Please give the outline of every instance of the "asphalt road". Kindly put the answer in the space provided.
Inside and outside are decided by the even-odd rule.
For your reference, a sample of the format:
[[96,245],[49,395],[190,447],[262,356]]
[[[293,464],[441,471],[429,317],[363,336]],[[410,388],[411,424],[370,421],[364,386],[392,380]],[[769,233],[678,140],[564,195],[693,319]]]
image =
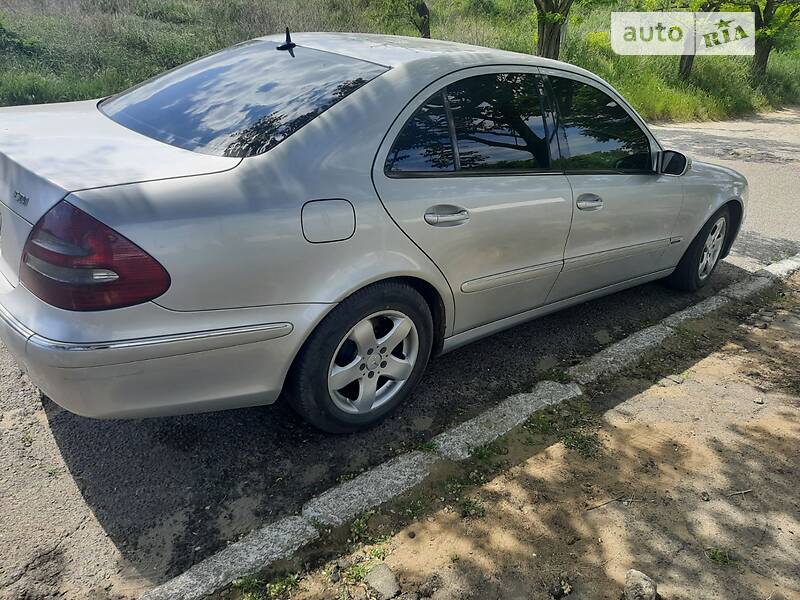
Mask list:
[[695,157],[730,165],[746,174],[751,183],[751,209],[740,240],[707,289],[696,295],[680,294],[654,283],[579,306],[497,335],[433,361],[417,394],[382,426],[362,434],[340,437],[323,435],[304,425],[284,405],[201,415],[137,421],[96,421],[74,416],[41,397],[3,349],[0,354],[0,598],[36,598],[52,596],[108,598],[129,597],[176,574],[255,527],[283,515],[296,512],[307,498],[358,472],[410,448],[515,392],[526,391],[548,368],[567,365],[722,288],[751,270],[800,250],[800,211],[796,211],[796,190],[800,188],[800,110],[788,110],[744,121],[657,127],[657,134],[667,145],[688,150]]

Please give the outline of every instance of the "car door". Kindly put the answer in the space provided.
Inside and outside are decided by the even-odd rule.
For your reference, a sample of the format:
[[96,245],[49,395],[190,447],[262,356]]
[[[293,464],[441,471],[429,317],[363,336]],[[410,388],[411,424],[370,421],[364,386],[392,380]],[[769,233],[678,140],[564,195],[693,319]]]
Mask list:
[[543,69],[558,113],[558,137],[560,156],[555,164],[564,169],[573,191],[574,215],[565,250],[564,268],[548,298],[548,302],[562,300],[611,285],[658,273],[666,267],[663,257],[683,201],[682,183],[679,178],[657,174],[653,169],[655,153],[660,148],[636,115],[613,91],[586,77],[554,69]]
[[570,187],[565,176],[551,167],[549,143],[555,143],[553,126],[547,127],[542,84],[534,68],[503,69],[479,68],[453,74],[421,92],[399,117],[388,133],[374,165],[373,178],[379,197],[395,222],[438,265],[453,290],[456,306],[454,333],[458,333],[542,305],[562,268],[564,248],[572,212]]

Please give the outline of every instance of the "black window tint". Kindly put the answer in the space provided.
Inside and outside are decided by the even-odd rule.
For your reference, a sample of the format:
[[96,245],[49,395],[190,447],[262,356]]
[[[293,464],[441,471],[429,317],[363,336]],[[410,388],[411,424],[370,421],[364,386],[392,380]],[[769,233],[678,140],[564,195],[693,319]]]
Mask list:
[[642,130],[621,106],[609,96],[595,87],[574,80],[550,76],[552,88],[557,102],[563,134],[559,136],[562,157],[559,167],[570,170],[651,170],[649,142]]
[[438,92],[427,100],[425,104],[416,111],[404,126],[397,138],[387,158],[386,170],[394,172],[426,172],[453,171],[455,167],[453,149],[442,92]]
[[236,157],[252,156],[269,150],[323,112],[388,68],[340,55],[297,46],[292,57],[289,52],[278,50],[275,42],[256,41],[239,45],[189,63],[148,81],[102,103],[99,110],[119,124],[157,140],[186,149],[207,154]]
[[537,78],[534,74],[514,73],[477,75],[448,86],[447,96],[456,132],[460,170],[539,170],[550,169],[549,156]]

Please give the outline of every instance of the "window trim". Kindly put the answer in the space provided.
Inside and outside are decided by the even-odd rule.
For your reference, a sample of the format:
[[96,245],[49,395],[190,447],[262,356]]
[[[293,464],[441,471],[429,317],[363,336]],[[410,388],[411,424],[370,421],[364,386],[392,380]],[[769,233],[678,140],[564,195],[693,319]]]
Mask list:
[[[520,74],[532,75],[536,79],[540,105],[546,138],[550,137],[550,125],[545,108],[552,108],[551,100],[546,91],[545,79],[538,68],[531,65],[484,65],[462,69],[448,74],[431,83],[414,97],[424,96],[424,100],[411,111],[395,134],[383,158],[383,166],[382,171],[385,176],[392,179],[415,179],[419,178],[488,177],[526,176],[543,175],[562,175],[565,171],[551,168],[539,170],[525,169],[485,169],[461,170],[455,125],[446,92],[449,86],[471,78],[483,75]],[[407,124],[428,99],[438,94],[442,94],[454,156],[454,171],[392,171],[387,168],[387,159],[397,139]],[[425,90],[454,75],[479,69],[480,73],[468,74],[448,82],[432,94],[424,94]],[[554,160],[552,144],[548,144],[548,153],[551,165]],[[395,119],[396,123],[411,103],[411,101]],[[384,139],[386,139],[394,126],[394,122]],[[378,157],[383,153],[379,151]]]
[[643,120],[624,98],[612,88],[602,82],[568,70],[552,68],[543,68],[539,70],[544,80],[548,98],[556,116],[558,161],[569,158],[562,154],[560,142],[563,129],[561,117],[561,111],[551,84],[551,77],[558,77],[564,79],[569,79],[592,87],[614,100],[628,115],[637,126],[648,141],[651,169],[564,169],[560,171],[566,175],[634,175],[639,174],[658,175],[655,165],[657,153],[663,149]]

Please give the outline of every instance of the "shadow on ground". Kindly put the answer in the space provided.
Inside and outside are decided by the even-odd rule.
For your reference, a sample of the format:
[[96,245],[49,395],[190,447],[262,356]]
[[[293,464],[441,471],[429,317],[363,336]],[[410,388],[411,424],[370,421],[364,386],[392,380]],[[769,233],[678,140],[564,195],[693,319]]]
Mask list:
[[173,576],[253,528],[299,510],[305,500],[341,480],[414,447],[456,423],[470,418],[508,395],[527,390],[547,369],[562,367],[711,294],[746,274],[739,269],[723,262],[711,286],[696,295],[677,293],[657,283],[643,286],[570,309],[502,333],[433,361],[417,394],[381,426],[361,434],[342,437],[323,435],[301,423],[285,405],[198,415],[135,421],[96,421],[74,416],[44,399],[49,426],[70,473],[103,529],[122,553],[130,568],[129,576],[156,583]]
[[[800,301],[789,307],[776,295],[784,310],[769,332],[738,326],[753,307],[738,304],[720,314],[692,322],[641,363],[618,376],[589,387],[584,401],[549,409],[475,456],[472,462],[435,474],[422,490],[416,490],[371,517],[358,535],[372,542],[339,560],[347,574],[349,564],[376,564],[377,548],[399,578],[404,593],[436,588],[435,600],[480,600],[619,599],[626,570],[634,567],[656,578],[665,599],[725,600],[784,599],[800,597],[800,546],[797,542],[800,515],[795,486],[800,473]],[[335,568],[323,551],[301,557],[327,566],[304,579],[294,600],[360,597],[356,586],[331,583],[330,574]],[[601,446],[566,446],[566,439],[594,431]],[[404,526],[403,515],[412,514],[411,523]],[[602,415],[601,427],[590,424]]]

